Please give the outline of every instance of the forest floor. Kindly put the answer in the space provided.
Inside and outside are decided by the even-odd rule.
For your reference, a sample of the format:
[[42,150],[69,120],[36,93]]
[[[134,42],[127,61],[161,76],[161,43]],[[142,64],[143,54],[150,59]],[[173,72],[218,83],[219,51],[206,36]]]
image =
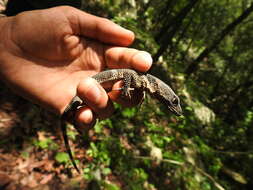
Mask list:
[[[37,190],[72,189],[86,189],[87,184],[83,178],[74,171],[71,166],[67,168],[60,164],[54,159],[55,155],[58,151],[64,152],[65,150],[58,125],[59,121],[56,116],[43,110],[14,94],[1,83],[0,92],[0,190],[14,190],[33,189]],[[38,142],[44,138],[51,139],[59,145],[57,150],[44,149],[33,144],[33,142]],[[77,147],[74,151],[78,151]]]

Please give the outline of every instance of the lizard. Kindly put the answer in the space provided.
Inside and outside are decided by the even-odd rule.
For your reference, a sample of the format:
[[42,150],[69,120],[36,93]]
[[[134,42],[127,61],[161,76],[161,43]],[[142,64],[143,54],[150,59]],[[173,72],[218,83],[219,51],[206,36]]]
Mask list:
[[[161,80],[154,76],[149,74],[139,73],[131,69],[113,69],[109,70],[103,71],[91,77],[101,84],[105,82],[123,80],[123,87],[121,88],[123,97],[127,97],[131,99],[130,91],[135,89],[139,89],[143,92],[147,92],[153,97],[157,99],[168,108],[169,111],[178,116],[182,115],[182,110],[180,104],[180,99],[171,88],[170,86],[169,86]],[[75,112],[79,107],[86,104],[76,95],[67,106],[64,111],[61,117],[61,127],[63,138],[65,144],[66,150],[68,154],[72,164],[79,174],[80,172],[74,160],[68,140],[68,137],[66,133],[66,126],[65,121],[73,120]]]

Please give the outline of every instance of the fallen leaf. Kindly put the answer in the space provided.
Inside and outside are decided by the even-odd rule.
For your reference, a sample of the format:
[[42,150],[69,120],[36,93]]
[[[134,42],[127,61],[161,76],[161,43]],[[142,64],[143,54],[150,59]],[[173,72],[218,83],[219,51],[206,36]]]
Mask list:
[[48,174],[50,175],[45,175],[43,176],[41,182],[40,180],[40,184],[45,184],[52,180],[53,176],[53,174]]

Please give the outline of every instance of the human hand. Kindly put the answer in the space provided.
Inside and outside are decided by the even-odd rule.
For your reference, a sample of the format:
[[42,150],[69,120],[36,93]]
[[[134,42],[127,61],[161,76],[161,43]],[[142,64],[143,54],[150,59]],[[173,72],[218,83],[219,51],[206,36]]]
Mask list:
[[[93,79],[89,77],[107,68],[132,68],[144,72],[151,68],[152,60],[148,53],[129,48],[123,47],[130,45],[134,39],[134,34],[130,31],[126,30],[106,19],[91,15],[71,7],[62,6],[44,10],[32,11],[22,13],[14,17],[1,18],[0,23],[1,30],[0,35],[0,75],[9,86],[19,94],[36,103],[59,114],[63,113],[64,109],[76,94],[84,100],[88,106],[80,109],[76,115],[76,119],[80,126],[89,127],[94,124],[95,117],[104,118],[109,117],[113,112],[113,107],[110,99],[117,101],[122,102],[115,92],[109,94],[110,98],[104,89]],[[117,83],[112,88],[117,88],[119,84]]]

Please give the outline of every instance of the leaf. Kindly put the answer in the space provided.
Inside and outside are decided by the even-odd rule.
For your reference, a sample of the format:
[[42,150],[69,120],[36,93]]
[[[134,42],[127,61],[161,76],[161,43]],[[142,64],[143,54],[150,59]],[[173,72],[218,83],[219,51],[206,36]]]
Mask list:
[[105,183],[104,186],[105,190],[120,190],[120,188],[114,184]]
[[63,152],[58,152],[55,157],[55,160],[60,163],[67,163],[69,160],[69,155],[67,153]]
[[67,134],[70,139],[75,140],[77,135],[77,132],[76,131],[68,130],[67,129]]
[[248,183],[246,178],[241,174],[232,170],[228,168],[223,166],[222,169],[222,171],[232,178],[233,179],[239,183],[243,184],[247,184]]
[[40,140],[42,141],[37,141],[35,144],[36,146],[42,149],[44,149],[48,148],[49,141],[47,140]]
[[106,175],[110,174],[111,173],[111,169],[109,168],[103,168],[102,171],[103,174]]
[[137,109],[135,108],[127,108],[122,111],[122,115],[127,118],[131,118],[136,115]]
[[27,158],[29,158],[29,152],[25,151],[23,151],[22,153],[21,151],[21,156],[26,159]]

